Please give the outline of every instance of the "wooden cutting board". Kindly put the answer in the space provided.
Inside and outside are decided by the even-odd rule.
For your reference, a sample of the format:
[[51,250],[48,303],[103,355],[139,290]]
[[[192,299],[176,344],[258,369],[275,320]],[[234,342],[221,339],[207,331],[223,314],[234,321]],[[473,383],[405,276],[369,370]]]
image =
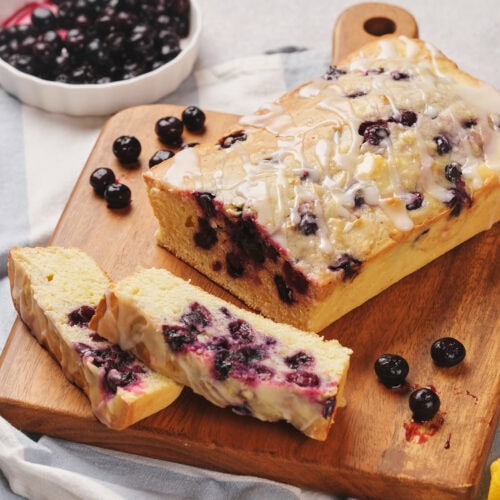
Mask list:
[[[358,497],[399,498],[474,498],[498,422],[500,393],[498,323],[499,270],[498,225],[467,242],[398,283],[324,330],[324,336],[334,337],[354,350],[347,388],[348,407],[340,410],[327,442],[309,440],[289,425],[264,423],[212,406],[186,388],[175,404],[123,431],[111,431],[94,418],[84,395],[65,379],[55,361],[41,348],[20,321],[16,321],[0,359],[0,414],[20,429],[104,447],[239,474],[255,475],[319,490]],[[147,200],[141,174],[148,169],[148,159],[161,145],[154,135],[155,120],[166,115],[180,116],[182,108],[168,105],[153,105],[128,109],[112,117],[104,127],[76,185],[51,240],[52,245],[78,246],[90,254],[117,280],[141,266],[162,266],[212,293],[242,305],[229,294],[155,244],[154,235],[157,225]],[[120,180],[132,188],[133,200],[130,210],[109,211],[103,200],[95,196],[88,182],[91,171],[100,166],[113,167]],[[436,429],[412,428],[407,396],[412,387],[433,384],[442,400],[441,425]],[[409,387],[401,392],[390,391],[377,381],[372,367],[377,357],[384,352],[399,353],[410,362]],[[432,362],[429,352],[433,340],[448,335],[460,339],[467,348],[466,361],[452,369],[438,369]],[[136,169],[124,169],[114,158],[110,148],[115,138],[126,133],[137,136],[144,147]],[[185,134],[185,142],[215,142],[239,119],[235,115],[207,112],[207,129],[203,135]]]

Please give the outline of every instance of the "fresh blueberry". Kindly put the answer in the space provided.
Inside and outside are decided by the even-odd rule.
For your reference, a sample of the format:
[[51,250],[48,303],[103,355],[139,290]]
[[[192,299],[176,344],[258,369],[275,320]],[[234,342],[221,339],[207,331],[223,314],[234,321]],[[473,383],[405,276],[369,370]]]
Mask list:
[[465,358],[466,350],[463,344],[458,340],[451,337],[445,337],[433,342],[431,349],[431,356],[436,365],[443,367],[449,367],[454,366],[461,362]]
[[401,356],[393,354],[384,354],[377,359],[374,366],[376,374],[380,381],[386,386],[390,388],[397,388],[404,384],[407,375],[409,371],[409,366],[406,360]]
[[134,163],[137,161],[142,149],[139,140],[134,136],[124,135],[117,138],[113,143],[112,150],[114,154],[122,164],[126,165]]
[[155,131],[160,140],[164,143],[172,147],[179,147],[182,143],[182,135],[184,127],[182,121],[177,118],[173,116],[168,116],[159,119],[155,125]]
[[31,22],[32,26],[40,32],[44,32],[50,30],[56,29],[56,18],[54,14],[50,9],[43,7],[39,7],[34,9],[31,15]]
[[152,167],[166,160],[167,160],[175,155],[175,153],[169,150],[162,149],[157,151],[156,151],[149,160],[149,167]]
[[115,182],[116,178],[114,172],[109,168],[101,167],[93,171],[90,177],[90,183],[96,193],[97,194],[102,197],[107,186]]
[[119,209],[127,207],[130,203],[131,199],[131,191],[129,187],[123,184],[119,183],[113,183],[108,185],[105,189],[104,193],[104,197],[107,203],[108,208],[115,209]]
[[182,115],[182,120],[187,130],[191,132],[199,132],[204,129],[206,117],[204,112],[199,108],[195,106],[189,106],[183,110]]
[[410,394],[409,405],[413,415],[412,416],[414,421],[419,422],[425,422],[431,420],[437,413],[440,407],[440,397],[431,389],[427,387],[416,390]]

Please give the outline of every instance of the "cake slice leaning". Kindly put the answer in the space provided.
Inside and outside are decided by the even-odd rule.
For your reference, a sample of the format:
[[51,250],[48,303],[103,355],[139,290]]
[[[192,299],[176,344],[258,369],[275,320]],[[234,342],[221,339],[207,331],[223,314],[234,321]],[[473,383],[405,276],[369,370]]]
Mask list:
[[216,143],[187,148],[144,174],[150,201],[159,223],[157,242],[267,317],[316,332],[393,284],[478,233],[490,228],[500,217],[500,92],[459,70],[455,64],[426,42],[393,36],[372,42],[320,77],[293,90],[241,120]]
[[183,387],[170,379],[153,371],[128,352],[109,342],[87,325],[95,310],[95,306],[112,282],[89,255],[75,248],[49,247],[25,248],[11,248],[8,259],[8,269],[13,303],[20,317],[40,344],[46,348],[60,365],[66,377],[82,389],[89,399],[93,413],[101,422],[112,429],[121,430],[150,415],[170,405],[181,393]]
[[217,406],[230,408],[237,414],[252,416],[265,421],[285,420],[311,438],[325,441],[338,406],[343,406],[343,391],[351,350],[342,346],[335,340],[326,340],[314,333],[301,331],[291,326],[274,322],[259,315],[241,309],[207,293],[162,269],[144,269],[114,284],[99,304],[90,325],[108,339],[133,352],[153,369],[192,389]]

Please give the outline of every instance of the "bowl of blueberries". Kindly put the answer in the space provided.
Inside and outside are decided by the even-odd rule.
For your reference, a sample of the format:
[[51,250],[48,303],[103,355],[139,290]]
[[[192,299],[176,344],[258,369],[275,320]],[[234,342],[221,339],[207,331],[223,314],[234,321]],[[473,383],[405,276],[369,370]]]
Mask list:
[[29,2],[25,0],[1,0],[0,5],[0,84],[6,91],[25,103],[48,111],[78,116],[85,115],[109,115],[127,107],[155,102],[174,91],[191,72],[198,54],[201,25],[201,14],[196,0],[54,0]]

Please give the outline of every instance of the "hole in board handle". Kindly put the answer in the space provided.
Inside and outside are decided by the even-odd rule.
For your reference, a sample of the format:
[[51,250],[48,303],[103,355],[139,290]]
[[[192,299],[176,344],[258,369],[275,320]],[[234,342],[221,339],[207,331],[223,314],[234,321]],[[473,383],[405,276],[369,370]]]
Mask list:
[[396,25],[394,21],[390,19],[383,17],[375,17],[367,20],[364,24],[364,30],[368,33],[375,36],[380,36],[393,33],[396,31]]

